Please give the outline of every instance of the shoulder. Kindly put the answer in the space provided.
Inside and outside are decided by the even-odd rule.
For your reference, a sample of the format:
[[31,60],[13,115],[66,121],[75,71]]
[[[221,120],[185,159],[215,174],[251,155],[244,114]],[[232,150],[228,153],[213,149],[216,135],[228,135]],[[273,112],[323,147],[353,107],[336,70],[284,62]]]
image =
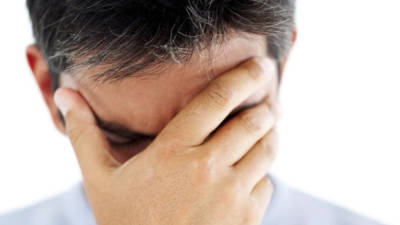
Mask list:
[[270,224],[291,225],[322,225],[320,224],[329,225],[382,225],[382,224],[344,208],[338,206],[297,190],[290,188],[274,177],[270,177],[274,186],[274,193],[269,207],[266,212],[262,225]]
[[86,200],[82,183],[78,183],[65,192],[32,205],[15,211],[4,215],[0,215],[0,224],[15,225],[69,225],[76,224],[95,225],[95,220],[91,213],[88,202]]
[[[273,196],[270,205],[265,214],[262,225],[276,224],[283,225],[382,225],[382,224],[350,211],[291,188],[285,185],[274,177],[270,177],[275,187]],[[15,225],[73,225],[78,224],[95,225],[96,223],[85,195],[82,183],[79,183],[66,192],[25,208],[16,211],[5,215],[0,216],[0,224]]]

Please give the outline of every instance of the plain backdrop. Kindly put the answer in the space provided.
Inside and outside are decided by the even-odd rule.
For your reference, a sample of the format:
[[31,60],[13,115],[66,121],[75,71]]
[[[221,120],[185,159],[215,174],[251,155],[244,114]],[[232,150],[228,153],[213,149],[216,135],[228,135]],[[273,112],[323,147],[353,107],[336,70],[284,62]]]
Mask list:
[[[280,150],[279,157],[272,172],[285,183],[311,194],[389,224],[400,224],[400,162],[400,78],[399,43],[400,2],[392,0],[339,0],[333,1],[319,0],[315,1],[298,1],[297,20],[299,35],[288,64],[281,88],[281,100],[283,115],[279,126],[280,140]],[[25,60],[25,48],[33,40],[29,21],[24,1],[0,1],[0,105],[0,213],[4,213],[33,203],[66,190],[81,179],[79,167],[67,138],[58,133],[54,126]]]

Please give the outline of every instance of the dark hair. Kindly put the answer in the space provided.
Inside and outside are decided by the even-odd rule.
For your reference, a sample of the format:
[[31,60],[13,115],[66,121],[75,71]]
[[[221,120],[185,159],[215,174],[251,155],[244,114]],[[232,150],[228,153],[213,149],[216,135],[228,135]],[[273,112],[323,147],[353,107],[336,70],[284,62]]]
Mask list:
[[85,68],[96,65],[105,65],[107,69],[94,76],[94,80],[104,81],[121,79],[143,69],[155,68],[163,62],[170,61],[184,62],[190,58],[195,49],[208,49],[212,44],[223,43],[230,32],[248,33],[266,35],[268,42],[268,54],[279,62],[282,58],[290,45],[294,23],[295,0],[27,0],[27,5],[30,15],[35,40],[48,62],[54,83],[54,89],[58,84],[58,76],[60,72],[67,71],[71,72],[79,68]]

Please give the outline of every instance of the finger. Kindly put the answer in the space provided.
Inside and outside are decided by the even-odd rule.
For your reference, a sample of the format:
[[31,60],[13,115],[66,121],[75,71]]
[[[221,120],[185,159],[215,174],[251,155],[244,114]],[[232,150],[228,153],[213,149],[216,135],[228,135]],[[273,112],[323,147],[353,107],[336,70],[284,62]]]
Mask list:
[[265,211],[271,200],[274,189],[273,185],[268,177],[265,176],[259,181],[251,192],[250,195],[252,196],[252,200],[256,202],[259,206],[261,208]]
[[258,183],[261,178],[267,174],[270,169],[273,162],[276,156],[277,142],[277,135],[273,128],[271,131],[267,133],[264,137],[260,139],[250,151],[239,161],[234,165],[234,169],[248,190],[252,190],[254,186]]
[[66,131],[72,144],[79,162],[84,178],[95,178],[104,176],[112,168],[118,164],[109,153],[109,145],[102,131],[98,128],[94,117],[90,108],[82,97],[75,91],[69,88],[58,88],[54,95],[54,100],[64,117],[66,126]]
[[266,103],[262,103],[254,107],[243,111],[219,129],[214,134],[210,139],[203,144],[205,151],[212,151],[218,158],[218,162],[226,166],[231,166],[245,155],[259,139],[263,137],[275,124],[275,118]]
[[224,119],[234,108],[248,98],[253,93],[265,84],[271,81],[275,67],[273,61],[264,57],[255,57],[243,63],[238,67],[216,78],[202,91],[183,109],[172,119],[160,133],[158,138],[167,141],[172,139],[181,146],[193,146],[201,144],[205,139]]
[[264,101],[269,107],[273,114],[276,116],[277,120],[281,117],[282,113],[282,111],[278,97],[278,93],[277,84],[274,82],[272,82],[271,87],[267,96],[264,100]]

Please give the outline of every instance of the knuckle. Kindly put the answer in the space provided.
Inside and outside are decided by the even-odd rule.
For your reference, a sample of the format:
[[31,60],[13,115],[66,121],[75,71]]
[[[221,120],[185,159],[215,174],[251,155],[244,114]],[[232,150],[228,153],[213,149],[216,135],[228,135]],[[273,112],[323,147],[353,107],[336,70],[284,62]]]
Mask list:
[[168,140],[167,141],[161,140],[162,141],[158,140],[155,143],[160,149],[164,149],[160,152],[164,155],[168,157],[179,153],[181,149],[180,149],[181,144],[179,140],[180,140],[182,136],[179,134],[176,134],[172,135],[165,135],[164,139]]
[[82,140],[84,135],[84,131],[78,127],[76,126],[67,126],[67,132],[70,140],[73,146],[79,146]]
[[167,147],[166,147],[158,149],[156,156],[157,156],[158,161],[166,161],[170,160],[174,157],[176,156],[177,150],[176,148],[169,146]]
[[175,142],[172,142],[168,143],[154,143],[153,148],[149,148],[154,152],[155,156],[154,156],[157,162],[166,162],[171,161],[189,152],[189,150],[185,149],[186,150],[182,149],[181,145]]
[[232,189],[226,189],[228,190],[224,190],[221,195],[221,201],[228,205],[233,206],[231,207],[235,208],[241,205],[242,201],[241,202],[240,194]]
[[276,133],[272,130],[265,136],[261,139],[261,147],[263,151],[269,159],[274,160],[277,156],[277,138]]
[[257,80],[261,78],[264,72],[263,66],[258,63],[256,59],[255,60],[254,58],[250,60],[241,67],[246,73],[247,74],[253,79]]
[[277,157],[277,153],[276,146],[272,146],[270,147],[266,150],[266,154],[268,158],[271,162],[275,161]]
[[69,111],[65,117],[66,125],[66,132],[73,146],[76,147],[80,146],[85,142],[87,141],[87,138],[99,134],[96,132],[92,132],[94,131],[91,126],[93,126],[94,121],[91,120],[91,116],[89,113],[85,112],[78,116],[75,112]]
[[228,180],[224,189],[223,196],[224,201],[230,203],[234,205],[239,204],[240,200],[240,197],[242,193],[243,188],[241,184],[238,180],[239,179],[232,178]]
[[271,149],[272,147],[269,139],[267,138],[262,138],[260,142],[261,142],[260,149],[262,151],[260,151],[262,155],[267,157],[269,158],[273,156],[272,153],[272,149]]
[[274,188],[272,183],[268,177],[264,176],[262,179],[262,181],[264,184],[263,186],[262,184],[262,189],[267,193],[271,193],[273,192],[273,188]]
[[206,183],[213,182],[216,177],[217,174],[215,160],[213,153],[204,153],[200,155],[200,157],[196,160],[192,160],[192,165],[198,176],[198,180],[202,183]]
[[248,131],[253,133],[258,131],[262,129],[262,124],[261,120],[260,115],[256,114],[252,112],[246,112],[238,115],[238,118],[241,125],[242,126]]
[[216,81],[211,83],[210,85],[211,85],[210,89],[207,93],[207,102],[213,106],[215,106],[219,108],[224,108],[228,106],[233,99],[234,95],[234,94],[233,90],[232,90],[225,85],[221,84],[221,81]]
[[199,168],[202,170],[209,171],[213,171],[215,168],[215,158],[213,154],[211,151],[207,151],[207,153],[204,153],[202,157],[199,160]]

